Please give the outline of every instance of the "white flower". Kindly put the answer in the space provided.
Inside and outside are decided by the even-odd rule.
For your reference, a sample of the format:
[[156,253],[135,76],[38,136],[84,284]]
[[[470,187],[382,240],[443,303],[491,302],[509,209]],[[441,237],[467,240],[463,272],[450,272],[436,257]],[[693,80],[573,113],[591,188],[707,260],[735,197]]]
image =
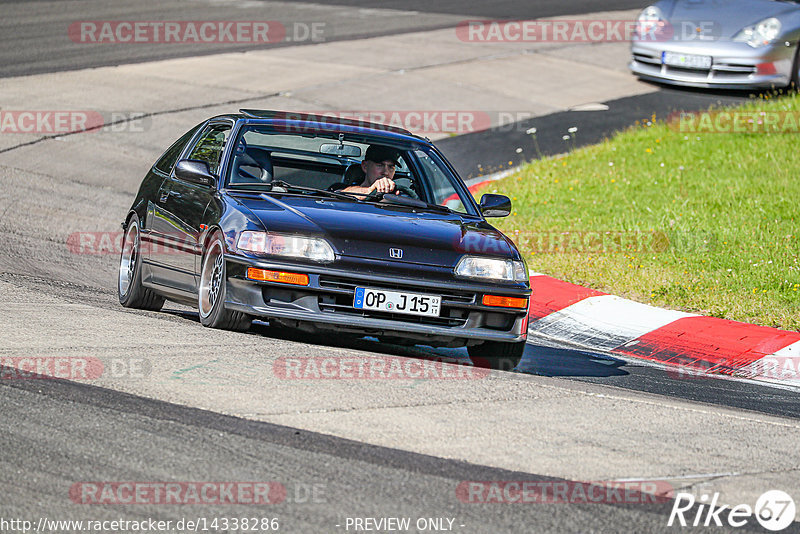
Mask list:
[[519,147],[517,148],[516,149],[516,153],[518,153],[518,154],[523,152],[523,149]]
[[572,133],[576,133],[578,130],[578,128],[576,127],[570,127],[568,130],[568,132],[572,134]]
[[537,132],[537,128],[533,127],[530,127],[526,132],[526,134],[531,135],[536,134]]
[[562,135],[562,140],[567,141],[570,139],[570,135],[564,135],[563,137]]

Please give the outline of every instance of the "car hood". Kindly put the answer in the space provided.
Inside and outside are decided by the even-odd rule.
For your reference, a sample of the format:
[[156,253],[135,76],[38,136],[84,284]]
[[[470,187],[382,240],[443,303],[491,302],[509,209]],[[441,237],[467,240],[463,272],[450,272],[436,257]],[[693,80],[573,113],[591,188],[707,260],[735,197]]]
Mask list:
[[[469,253],[498,257],[517,258],[518,254],[508,239],[485,221],[452,213],[423,210],[413,210],[407,207],[387,204],[362,203],[340,200],[264,194],[257,196],[238,197],[237,199],[253,213],[269,232],[321,235],[330,241],[337,253],[343,257],[360,258],[425,265],[454,266],[464,254]],[[390,249],[402,249],[402,258],[391,257]]]
[[715,37],[726,39],[731,39],[744,27],[751,25],[771,16],[779,16],[785,13],[797,12],[800,8],[798,4],[782,2],[775,0],[727,0],[723,2],[708,0],[679,0],[672,3],[672,9],[665,9],[664,14],[672,25],[675,32],[675,39],[679,39],[682,28],[681,24],[686,23],[688,31],[692,32],[692,27],[703,25],[704,22],[713,24]]

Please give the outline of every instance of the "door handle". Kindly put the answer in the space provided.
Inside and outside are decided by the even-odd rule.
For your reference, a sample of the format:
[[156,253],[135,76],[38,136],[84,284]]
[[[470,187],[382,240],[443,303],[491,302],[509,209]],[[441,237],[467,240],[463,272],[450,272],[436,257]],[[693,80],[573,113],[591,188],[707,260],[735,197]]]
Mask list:
[[181,194],[175,191],[165,191],[160,193],[160,202],[165,202],[168,200],[169,196],[173,196],[173,197],[178,199],[181,198]]

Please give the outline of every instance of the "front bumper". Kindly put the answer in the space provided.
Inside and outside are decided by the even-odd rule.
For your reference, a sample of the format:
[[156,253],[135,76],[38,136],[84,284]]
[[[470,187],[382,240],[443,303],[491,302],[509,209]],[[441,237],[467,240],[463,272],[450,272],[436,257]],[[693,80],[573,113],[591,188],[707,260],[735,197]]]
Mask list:
[[[527,338],[527,311],[485,306],[479,303],[484,294],[529,298],[531,292],[527,284],[493,285],[466,281],[403,277],[385,274],[372,270],[361,272],[327,266],[287,264],[226,255],[227,286],[225,307],[260,317],[275,319],[309,330],[318,331],[331,330],[378,336],[398,336],[431,345],[458,345],[478,343],[484,341],[519,342]],[[439,317],[422,317],[357,309],[353,307],[355,286],[442,295],[442,311]],[[309,278],[309,286],[300,286],[271,282],[258,282],[246,278],[247,267],[307,274]]]
[[[756,50],[745,43],[727,41],[705,42],[640,42],[634,41],[631,46],[632,58],[629,67],[634,74],[644,79],[670,84],[704,88],[736,89],[784,87],[791,83],[796,43],[779,42]],[[712,56],[712,65],[710,69],[705,69],[678,67],[662,64],[662,54],[665,51],[683,54]]]

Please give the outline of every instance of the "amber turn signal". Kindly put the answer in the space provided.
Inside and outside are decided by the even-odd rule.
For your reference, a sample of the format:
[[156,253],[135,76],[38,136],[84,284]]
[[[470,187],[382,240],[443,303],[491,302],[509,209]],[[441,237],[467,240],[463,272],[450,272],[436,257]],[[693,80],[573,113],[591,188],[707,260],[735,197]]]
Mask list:
[[501,307],[509,308],[526,309],[528,305],[528,299],[524,298],[498,296],[492,295],[484,295],[482,299],[482,304],[486,306]]
[[252,280],[276,282],[297,285],[303,285],[307,286],[309,283],[309,279],[308,275],[267,270],[250,267],[247,271],[247,278]]

